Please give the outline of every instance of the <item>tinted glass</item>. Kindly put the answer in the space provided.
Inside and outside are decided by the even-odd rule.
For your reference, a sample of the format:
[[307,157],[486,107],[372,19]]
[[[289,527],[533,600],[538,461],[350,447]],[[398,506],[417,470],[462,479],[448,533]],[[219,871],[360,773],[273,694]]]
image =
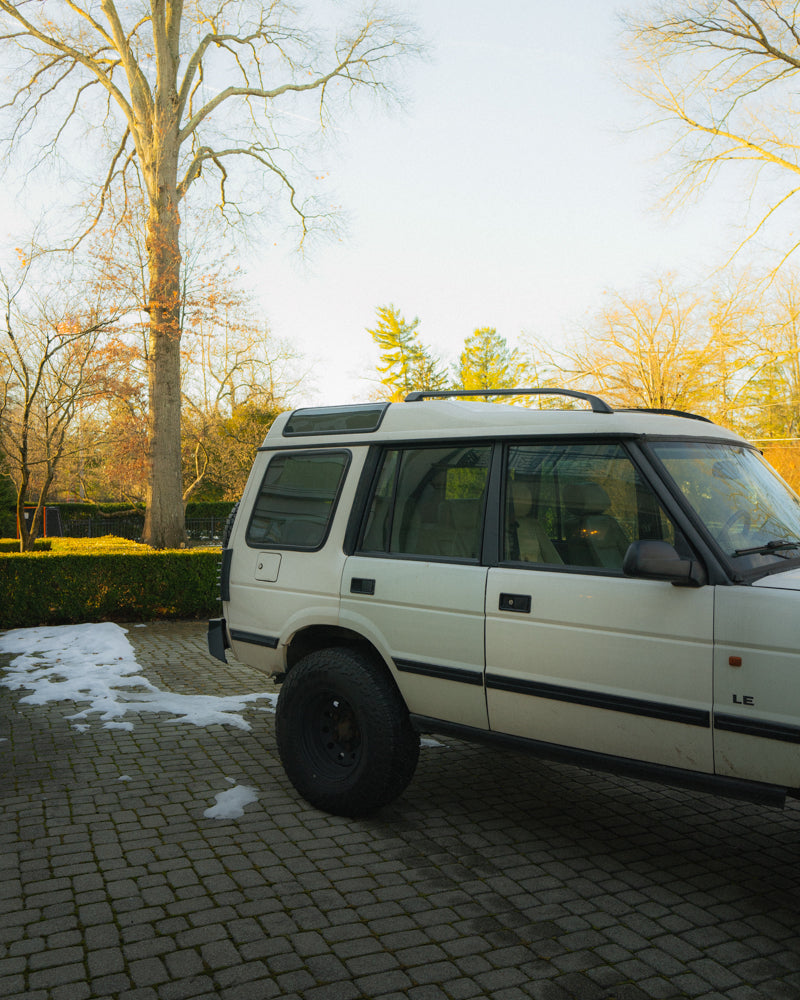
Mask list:
[[287,422],[283,432],[284,436],[293,436],[319,434],[328,434],[341,432],[364,433],[375,431],[378,427],[389,404],[385,403],[319,408],[308,408],[294,412]]
[[390,449],[385,453],[370,505],[360,550],[413,556],[475,560],[479,559],[490,452],[490,446]]
[[548,445],[522,445],[509,447],[504,488],[503,557],[506,561],[599,568],[620,572],[625,553],[631,542],[638,539],[660,539],[676,545],[675,529],[625,450],[620,445],[610,444],[591,445],[560,443]]
[[247,531],[247,543],[252,546],[315,549],[321,546],[326,536],[349,459],[348,452],[278,454],[272,458],[266,471]]
[[756,451],[747,447],[705,442],[665,442],[653,442],[652,449],[664,465],[684,497],[701,519],[711,535],[726,555],[736,559],[740,568],[756,568],[782,559],[797,558],[800,553],[800,500]]

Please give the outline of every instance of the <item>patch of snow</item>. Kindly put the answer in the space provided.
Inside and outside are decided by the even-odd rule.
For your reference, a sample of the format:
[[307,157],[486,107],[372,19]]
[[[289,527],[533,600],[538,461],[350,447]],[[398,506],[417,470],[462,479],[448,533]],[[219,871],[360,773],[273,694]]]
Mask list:
[[170,723],[190,723],[197,726],[221,724],[247,730],[252,729],[241,713],[256,701],[267,701],[273,711],[277,695],[269,693],[216,697],[201,695],[183,695],[160,690],[142,674],[125,630],[114,622],[75,625],[53,626],[12,630],[0,636],[0,653],[17,654],[0,680],[0,684],[12,690],[31,690],[19,701],[36,705],[68,700],[88,704],[88,708],[68,717],[70,721],[86,719],[90,714],[98,714],[106,729],[132,730],[134,723],[124,717],[131,713],[159,713],[173,716]]
[[216,804],[205,810],[203,814],[206,818],[221,819],[233,819],[241,817],[244,813],[245,806],[258,800],[259,796],[258,791],[250,786],[236,785],[231,788],[216,794],[215,799]]
[[[155,713],[172,716],[168,723],[190,723],[196,726],[227,725],[248,731],[252,728],[241,714],[249,708],[274,713],[278,695],[272,692],[230,696],[183,695],[161,690],[142,674],[132,646],[126,637],[127,630],[112,622],[17,629],[0,634],[0,653],[17,654],[0,678],[0,685],[15,691],[31,691],[20,698],[21,702],[38,705],[62,701],[88,703],[88,707],[68,717],[73,729],[83,732],[91,727],[83,721],[96,713],[107,729],[133,730],[135,721],[125,716],[142,713]],[[449,748],[437,740],[427,737],[421,740],[421,748]],[[235,785],[237,780],[226,776],[227,783]]]

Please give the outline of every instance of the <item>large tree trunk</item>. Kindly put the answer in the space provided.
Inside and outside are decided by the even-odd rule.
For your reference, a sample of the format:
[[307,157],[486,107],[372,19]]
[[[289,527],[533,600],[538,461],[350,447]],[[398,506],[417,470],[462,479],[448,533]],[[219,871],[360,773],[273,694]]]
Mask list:
[[151,206],[148,221],[147,244],[149,263],[149,309],[150,323],[148,360],[149,412],[148,479],[144,541],[158,548],[179,547],[185,544],[184,511],[182,496],[181,450],[180,323],[180,276],[179,217],[174,190]]
[[[147,188],[149,207],[146,240],[149,275],[148,301],[149,323],[148,379],[149,387],[149,420],[147,508],[144,529],[144,541],[158,548],[177,547],[185,544],[184,511],[182,492],[180,353],[181,318],[180,311],[181,266],[179,202],[177,184],[179,151],[180,147],[177,90],[177,74],[179,63],[178,39],[182,7],[180,0],[151,3],[157,79],[152,107],[143,101],[142,110],[149,119],[149,131],[146,138],[140,134],[137,149]],[[133,88],[136,100],[138,84]]]

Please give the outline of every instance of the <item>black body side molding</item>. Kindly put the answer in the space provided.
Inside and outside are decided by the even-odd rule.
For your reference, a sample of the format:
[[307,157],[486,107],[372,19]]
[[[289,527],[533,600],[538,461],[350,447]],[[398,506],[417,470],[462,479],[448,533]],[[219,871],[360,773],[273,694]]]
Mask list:
[[417,732],[448,735],[471,742],[484,743],[526,753],[560,762],[635,778],[780,808],[785,806],[786,795],[796,792],[785,787],[644,762],[475,728],[412,713],[410,719]]

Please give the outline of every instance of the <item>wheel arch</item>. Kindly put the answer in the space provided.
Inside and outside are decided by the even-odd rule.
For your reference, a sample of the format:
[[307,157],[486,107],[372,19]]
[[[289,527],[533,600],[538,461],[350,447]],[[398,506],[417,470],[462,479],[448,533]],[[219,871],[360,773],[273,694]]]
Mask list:
[[335,647],[346,647],[355,649],[371,658],[383,667],[388,675],[392,677],[392,672],[389,668],[383,655],[371,641],[356,631],[340,626],[319,624],[305,627],[293,636],[286,649],[286,667],[287,673],[300,660],[307,655],[319,649]]

